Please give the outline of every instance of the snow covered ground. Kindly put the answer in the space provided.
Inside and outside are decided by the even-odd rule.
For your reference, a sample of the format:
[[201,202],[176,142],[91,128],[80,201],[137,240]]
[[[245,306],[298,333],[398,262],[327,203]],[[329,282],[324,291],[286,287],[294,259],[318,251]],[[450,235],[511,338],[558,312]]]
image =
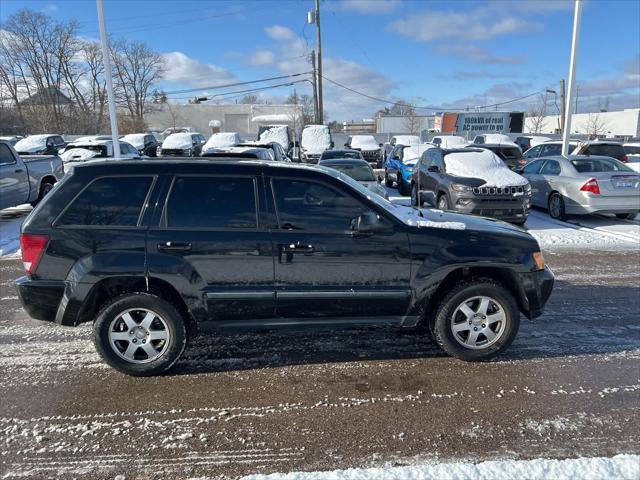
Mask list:
[[28,214],[33,208],[29,205],[24,205],[16,207],[0,210],[0,257],[11,256],[19,256],[19,236],[21,224]]
[[523,479],[532,480],[598,480],[602,479],[621,480],[637,480],[640,476],[640,455],[618,455],[612,458],[583,458],[560,460],[541,459],[514,461],[488,461],[480,463],[448,463],[431,465],[379,468],[338,470],[327,472],[294,472],[285,474],[257,475],[246,476],[242,480],[430,480],[519,480]]

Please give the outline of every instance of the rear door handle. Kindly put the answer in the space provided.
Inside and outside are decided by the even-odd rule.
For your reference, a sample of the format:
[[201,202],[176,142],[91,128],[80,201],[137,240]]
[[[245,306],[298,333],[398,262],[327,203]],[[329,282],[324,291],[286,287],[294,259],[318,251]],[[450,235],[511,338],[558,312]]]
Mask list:
[[177,242],[168,241],[156,244],[159,251],[191,251],[191,243],[185,243]]

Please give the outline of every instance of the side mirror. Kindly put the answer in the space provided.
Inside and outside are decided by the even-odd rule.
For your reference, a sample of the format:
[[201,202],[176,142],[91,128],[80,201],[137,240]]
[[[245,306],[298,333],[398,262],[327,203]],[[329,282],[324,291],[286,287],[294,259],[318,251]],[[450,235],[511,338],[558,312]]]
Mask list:
[[440,168],[438,166],[432,165],[433,166],[429,166],[427,170],[430,172],[440,173]]
[[380,148],[383,148],[384,144],[383,146],[383,143],[380,143],[378,144]]
[[377,179],[379,183],[382,183],[383,179],[381,176],[378,176]]
[[349,143],[344,143],[343,146],[348,148],[349,147]]
[[391,157],[393,158],[391,159],[396,160],[400,160],[400,157],[397,155],[395,155]]
[[372,234],[387,231],[388,227],[382,219],[378,215],[373,212],[368,212],[359,216],[352,221],[352,231],[357,234],[369,235]]
[[330,144],[330,148],[333,149],[335,145],[333,141],[331,141]]

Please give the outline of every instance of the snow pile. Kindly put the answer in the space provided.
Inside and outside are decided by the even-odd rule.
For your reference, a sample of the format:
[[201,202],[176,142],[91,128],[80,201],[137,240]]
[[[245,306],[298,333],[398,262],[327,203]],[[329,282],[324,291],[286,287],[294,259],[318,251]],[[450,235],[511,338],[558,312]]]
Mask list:
[[[437,228],[453,230],[462,230],[466,229],[466,225],[462,222],[440,221],[436,221],[420,216],[418,210],[412,207],[402,206],[399,205],[391,210],[387,210],[407,225],[412,226],[432,228]],[[430,212],[435,213],[442,213],[442,210],[430,209]]]
[[85,161],[93,158],[101,154],[99,151],[92,150],[78,147],[66,150],[59,155],[63,162],[76,161]]
[[444,157],[445,169],[448,174],[455,176],[469,178],[476,178],[486,181],[482,186],[494,187],[517,186],[524,186],[529,182],[523,177],[510,170],[499,157],[489,150],[475,151],[477,150],[469,150],[469,152],[458,152],[449,154]]
[[329,148],[330,148],[331,140],[329,128],[324,125],[307,125],[303,130],[301,140],[301,145],[306,152],[312,154],[320,154]]
[[184,149],[191,148],[193,142],[192,137],[190,133],[175,133],[170,135],[163,141],[162,148],[167,149]]
[[139,150],[143,148],[144,146],[144,138],[147,134],[128,134],[121,138],[121,140],[130,144]]
[[277,125],[275,126],[269,127],[269,129],[261,133],[258,140],[260,142],[268,142],[273,141],[279,143],[286,151],[289,147],[288,127],[283,125]]
[[205,153],[222,149],[235,146],[242,142],[240,135],[236,132],[221,132],[212,134],[211,136],[204,145],[202,152]]
[[419,145],[421,142],[419,137],[415,135],[400,135],[395,137],[396,143],[396,145]]
[[418,145],[415,145],[405,148],[403,154],[403,163],[407,164],[411,160],[416,160],[420,158],[423,152],[432,148],[437,148],[433,145],[429,144],[422,144]]
[[380,148],[374,137],[370,135],[354,135],[351,140],[351,148],[358,149],[366,151],[371,150],[377,150]]
[[39,135],[32,135],[25,138],[17,142],[14,147],[17,152],[22,152],[31,153],[46,149],[46,139],[52,135],[48,134],[41,134]]
[[503,134],[484,134],[484,143],[489,144],[493,144],[512,143],[512,142],[511,138],[507,135]]
[[543,459],[521,460],[488,461],[476,464],[468,463],[447,463],[443,464],[378,468],[337,470],[330,472],[298,472],[266,475],[258,474],[246,476],[242,480],[419,480],[435,479],[442,480],[547,480],[600,479],[635,480],[640,478],[640,455],[622,455],[607,458],[601,457],[558,460]]

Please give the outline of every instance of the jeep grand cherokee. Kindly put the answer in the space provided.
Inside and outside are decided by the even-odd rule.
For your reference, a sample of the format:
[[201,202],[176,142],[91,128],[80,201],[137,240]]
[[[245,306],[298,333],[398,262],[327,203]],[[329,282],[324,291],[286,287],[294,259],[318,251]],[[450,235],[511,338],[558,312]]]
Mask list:
[[412,328],[422,323],[430,329],[436,342],[449,354],[465,360],[488,359],[505,349],[516,336],[521,312],[530,319],[540,315],[553,287],[553,275],[545,265],[537,241],[523,230],[501,222],[451,213],[423,211],[394,205],[339,172],[321,167],[256,161],[156,160],[152,161],[95,162],[75,167],[26,219],[21,232],[22,257],[27,274],[16,282],[22,305],[33,318],[73,326],[92,321],[96,348],[107,364],[130,375],[154,375],[169,369],[183,353],[188,335],[230,327],[381,324]]

